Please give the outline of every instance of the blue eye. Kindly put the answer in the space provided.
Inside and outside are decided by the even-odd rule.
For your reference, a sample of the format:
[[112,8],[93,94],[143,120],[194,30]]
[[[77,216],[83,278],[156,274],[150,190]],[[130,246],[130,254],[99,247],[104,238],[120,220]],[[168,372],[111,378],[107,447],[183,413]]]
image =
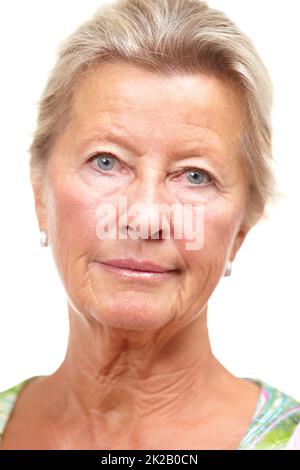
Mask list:
[[[102,152],[104,153],[98,154],[95,156],[94,157],[96,160],[96,162],[100,169],[105,171],[109,170],[113,168],[115,164],[115,158],[108,153]],[[96,156],[99,155],[101,156]]]
[[196,169],[192,169],[187,171],[188,174],[192,176],[189,179],[190,182],[195,184],[198,185],[204,182],[203,181],[203,180],[208,179],[208,182],[211,182],[213,178],[212,178],[208,172],[201,170]]

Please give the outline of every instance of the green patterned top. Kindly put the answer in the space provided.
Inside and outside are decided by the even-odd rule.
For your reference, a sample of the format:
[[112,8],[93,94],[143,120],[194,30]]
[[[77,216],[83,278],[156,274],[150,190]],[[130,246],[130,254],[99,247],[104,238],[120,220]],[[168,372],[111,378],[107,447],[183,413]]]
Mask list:
[[[300,422],[300,403],[290,396],[278,390],[262,380],[250,378],[243,378],[257,384],[262,388],[251,423],[241,442],[237,450],[276,450],[285,449],[296,427]],[[29,382],[39,376],[34,376],[0,393],[0,442],[10,416],[13,411],[17,398],[22,388]]]

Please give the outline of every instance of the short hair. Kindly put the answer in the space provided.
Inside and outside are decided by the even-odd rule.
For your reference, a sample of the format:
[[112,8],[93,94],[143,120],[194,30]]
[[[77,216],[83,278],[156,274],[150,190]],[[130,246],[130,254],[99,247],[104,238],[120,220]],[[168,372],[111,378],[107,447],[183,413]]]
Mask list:
[[51,71],[45,88],[38,103],[37,125],[29,151],[31,155],[30,161],[31,177],[33,182],[43,174],[44,165],[50,155],[57,138],[64,130],[70,120],[74,93],[81,76],[92,71],[94,66],[107,62],[123,62],[144,68],[157,74],[170,76],[177,73],[209,73],[229,81],[242,96],[246,111],[246,118],[243,132],[240,138],[240,154],[245,164],[249,178],[245,224],[251,226],[264,216],[267,203],[276,198],[276,183],[273,171],[271,116],[272,106],[272,84],[267,70],[250,39],[221,11],[211,8],[203,0],[118,0],[112,3],[101,6],[67,38],[59,44],[57,61]]

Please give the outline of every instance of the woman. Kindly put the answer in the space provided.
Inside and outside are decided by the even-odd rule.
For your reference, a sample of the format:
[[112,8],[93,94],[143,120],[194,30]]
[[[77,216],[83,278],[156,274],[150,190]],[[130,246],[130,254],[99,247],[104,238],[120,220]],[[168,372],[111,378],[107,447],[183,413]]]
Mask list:
[[207,326],[208,301],[221,278],[230,275],[232,264],[249,231],[264,215],[266,205],[276,193],[271,164],[271,85],[265,68],[250,40],[222,13],[212,9],[200,0],[125,0],[99,9],[93,18],[79,27],[61,46],[59,56],[41,99],[37,127],[31,147],[31,179],[43,247],[49,245],[67,295],[70,332],[66,356],[58,369],[51,375],[31,377],[1,394],[1,449],[283,449],[300,419],[300,403],[262,380],[236,377],[221,364],[212,353]]

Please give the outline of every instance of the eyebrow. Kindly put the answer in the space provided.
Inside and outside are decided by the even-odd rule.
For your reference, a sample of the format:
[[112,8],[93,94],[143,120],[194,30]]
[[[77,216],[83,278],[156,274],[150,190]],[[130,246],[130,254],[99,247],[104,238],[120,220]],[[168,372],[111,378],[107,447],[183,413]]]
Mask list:
[[97,131],[89,136],[79,140],[75,145],[78,149],[82,149],[84,147],[89,144],[101,142],[111,140],[119,145],[135,151],[137,150],[132,140],[130,143],[130,139],[128,135],[126,136],[122,133],[119,132],[112,128],[101,131],[101,129],[97,129]]
[[[121,132],[115,128],[105,129],[97,128],[95,132],[86,137],[82,138],[78,142],[74,144],[77,150],[81,150],[86,146],[95,143],[99,143],[109,141],[129,150],[136,153],[138,150],[134,140],[130,138],[128,134]],[[203,144],[195,139],[188,144],[185,144],[185,150],[179,150],[171,154],[176,159],[198,158],[204,161],[207,160],[217,164],[222,163],[219,161],[224,159],[224,151],[223,151],[212,144]],[[195,153],[195,155],[188,155],[184,157],[181,155],[188,152]]]

